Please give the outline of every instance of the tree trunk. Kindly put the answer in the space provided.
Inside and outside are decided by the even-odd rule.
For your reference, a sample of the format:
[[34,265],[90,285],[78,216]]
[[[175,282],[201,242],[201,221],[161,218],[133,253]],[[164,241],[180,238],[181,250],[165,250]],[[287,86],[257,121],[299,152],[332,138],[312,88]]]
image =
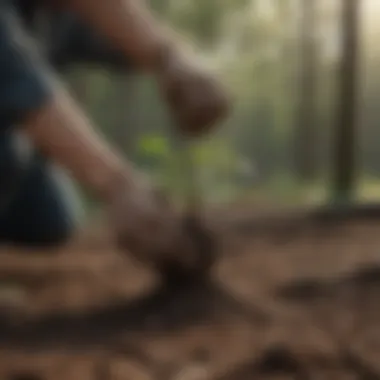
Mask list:
[[295,173],[298,178],[304,181],[309,181],[315,179],[317,168],[317,142],[316,109],[316,83],[317,69],[316,22],[316,0],[300,0],[301,9],[300,12],[300,22],[299,33],[301,37],[300,50],[300,61],[298,82],[299,90],[299,95],[294,140],[294,161]]
[[355,182],[355,131],[357,112],[357,71],[358,49],[358,32],[360,0],[342,0],[342,53],[339,71],[339,95],[337,107],[335,133],[333,145],[333,200],[346,203],[352,200]]

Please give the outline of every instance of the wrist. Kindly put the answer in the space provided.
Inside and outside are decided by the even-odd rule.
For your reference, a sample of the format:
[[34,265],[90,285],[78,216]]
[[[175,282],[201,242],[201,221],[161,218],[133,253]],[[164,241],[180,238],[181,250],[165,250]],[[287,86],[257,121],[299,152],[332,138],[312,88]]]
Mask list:
[[112,202],[115,197],[121,192],[127,192],[132,190],[134,181],[134,174],[131,168],[127,168],[124,166],[117,166],[119,167],[107,168],[104,172],[98,171],[93,177],[91,181],[92,183],[91,187],[95,190],[96,194],[103,202],[107,203]]
[[[176,45],[172,39],[167,38],[165,34],[161,34],[154,42],[151,42],[140,60],[140,69],[154,75],[161,73],[166,66],[169,59],[175,52],[177,50]],[[128,50],[127,53],[128,56]]]

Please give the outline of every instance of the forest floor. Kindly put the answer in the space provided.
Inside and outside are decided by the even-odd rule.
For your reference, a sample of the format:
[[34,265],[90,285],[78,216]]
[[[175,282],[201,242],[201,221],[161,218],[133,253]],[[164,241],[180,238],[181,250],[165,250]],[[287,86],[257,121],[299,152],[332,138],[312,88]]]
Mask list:
[[260,230],[253,225],[239,225],[230,214],[230,224],[224,226],[222,252],[212,280],[185,289],[161,289],[154,275],[116,251],[101,227],[95,227],[83,234],[68,247],[58,252],[22,253],[5,247],[0,256],[0,379],[85,380],[154,379],[173,380],[324,379],[380,379],[380,221],[353,220],[316,225],[299,222],[293,224],[285,220]]

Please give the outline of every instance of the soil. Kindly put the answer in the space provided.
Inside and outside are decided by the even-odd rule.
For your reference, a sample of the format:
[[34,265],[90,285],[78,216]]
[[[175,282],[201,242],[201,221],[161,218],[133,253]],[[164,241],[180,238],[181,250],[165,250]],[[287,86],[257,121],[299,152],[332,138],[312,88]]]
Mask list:
[[354,379],[375,380],[380,378],[380,220],[358,220],[309,223],[299,220],[295,225],[285,218],[276,224],[259,231],[256,224],[236,227],[236,220],[225,224],[219,260],[211,279],[177,289],[162,288],[154,274],[113,248],[105,228],[93,227],[67,247],[55,252],[22,252],[13,248],[3,248],[0,257],[0,379],[68,380],[75,379],[117,380],[121,379],[204,380],[297,379]]

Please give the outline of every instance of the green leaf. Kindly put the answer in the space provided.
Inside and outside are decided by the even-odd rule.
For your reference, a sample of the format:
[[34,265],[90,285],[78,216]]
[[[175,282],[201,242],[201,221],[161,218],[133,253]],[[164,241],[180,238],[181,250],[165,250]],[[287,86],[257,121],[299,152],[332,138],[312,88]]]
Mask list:
[[162,136],[158,135],[151,134],[149,135],[145,135],[139,139],[138,144],[138,151],[143,155],[150,157],[161,158],[165,158],[169,155],[170,151],[169,145],[167,139]]

